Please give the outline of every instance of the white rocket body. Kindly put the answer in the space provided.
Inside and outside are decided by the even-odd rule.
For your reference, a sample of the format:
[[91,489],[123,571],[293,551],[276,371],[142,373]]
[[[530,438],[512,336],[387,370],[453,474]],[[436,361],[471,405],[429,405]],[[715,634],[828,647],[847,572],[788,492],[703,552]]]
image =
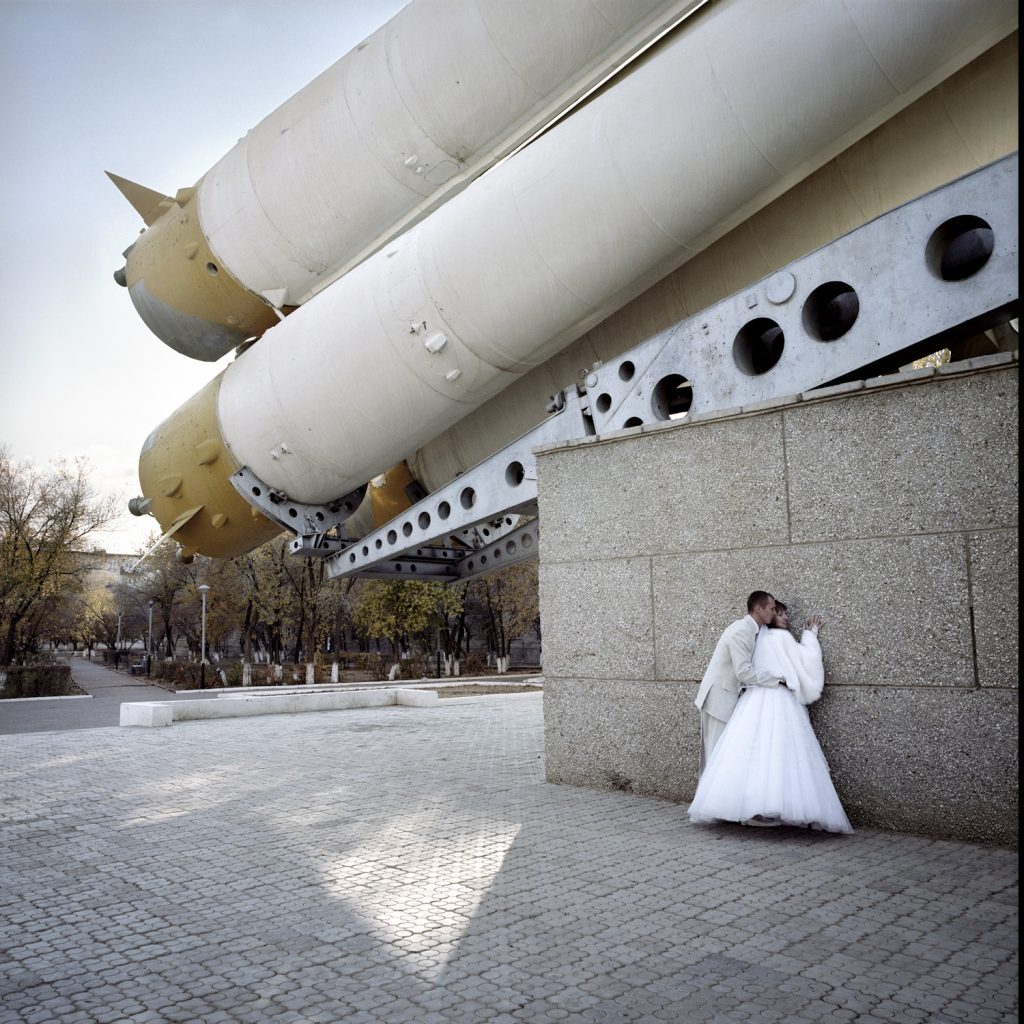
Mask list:
[[203,177],[198,194],[201,225],[215,257],[247,290],[275,298],[275,305],[299,305],[514,148],[623,61],[703,0],[520,0],[416,1],[257,125]]
[[[297,502],[327,503],[394,465],[678,266],[1014,29],[1017,5],[1000,0],[970,2],[795,0],[782,4],[723,0],[706,8],[603,93],[307,301],[228,367],[220,389],[216,417],[233,459]],[[213,244],[251,289],[282,288],[297,299],[318,288],[316,252],[322,241],[311,222],[288,223],[286,233],[297,242],[275,249],[271,222],[251,230],[254,198],[233,154],[205,179],[201,210]],[[357,198],[374,192],[369,180],[352,191]],[[283,194],[273,216],[291,217]],[[258,186],[265,197],[278,179],[272,175]],[[297,152],[317,149],[311,137]]]

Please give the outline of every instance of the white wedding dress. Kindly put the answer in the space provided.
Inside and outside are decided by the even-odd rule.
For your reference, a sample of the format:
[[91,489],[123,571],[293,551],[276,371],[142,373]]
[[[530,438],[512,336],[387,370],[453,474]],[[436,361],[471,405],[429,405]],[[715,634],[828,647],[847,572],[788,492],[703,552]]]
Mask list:
[[825,679],[821,653],[816,635],[806,628],[799,644],[787,630],[760,627],[753,660],[755,669],[776,673],[787,680],[787,687],[751,687],[744,690],[701,776],[688,813],[692,822],[747,821],[756,815],[786,824],[845,834],[853,831],[831,780],[828,766],[811,725],[806,706],[820,697]]

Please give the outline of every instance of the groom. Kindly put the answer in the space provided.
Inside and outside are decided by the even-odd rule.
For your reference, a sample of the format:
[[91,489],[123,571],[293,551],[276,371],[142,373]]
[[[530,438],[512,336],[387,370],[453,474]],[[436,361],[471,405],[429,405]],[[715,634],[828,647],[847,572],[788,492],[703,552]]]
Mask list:
[[770,624],[775,614],[775,601],[772,595],[763,591],[755,591],[747,598],[747,614],[726,628],[715,647],[708,667],[698,688],[695,704],[701,711],[701,746],[700,769],[702,773],[737,702],[742,688],[755,685],[773,687],[787,682],[776,674],[756,671],[753,667],[752,660],[757,633],[761,626]]

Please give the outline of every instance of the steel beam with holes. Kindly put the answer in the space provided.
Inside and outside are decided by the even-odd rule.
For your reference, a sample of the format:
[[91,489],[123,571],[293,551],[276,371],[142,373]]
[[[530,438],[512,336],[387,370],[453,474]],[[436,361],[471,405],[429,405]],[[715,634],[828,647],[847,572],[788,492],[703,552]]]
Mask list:
[[361,578],[376,579],[431,579],[446,582],[461,582],[516,563],[536,557],[539,543],[539,523],[537,519],[527,520],[520,519],[514,527],[495,531],[488,544],[469,549],[438,545],[414,548],[397,557],[378,560],[363,570],[337,571],[335,555],[328,563],[328,571],[331,576],[357,575]]
[[874,376],[1015,317],[1018,299],[1018,156],[1014,154],[887,213],[595,369],[586,379],[591,414],[598,434],[694,412],[703,413],[765,401],[848,379]]
[[535,447],[682,417],[753,406],[855,378],[868,378],[1016,317],[1018,298],[1017,157],[1016,153],[889,212],[641,344],[587,374],[585,389],[569,387],[555,404],[560,410],[523,436],[407,510],[403,515],[327,558],[331,576],[426,577],[465,580],[537,553]]
[[232,485],[247,501],[258,509],[262,514],[290,532],[296,532],[309,538],[322,538],[328,530],[338,527],[354,513],[364,495],[368,485],[362,486],[326,505],[312,505],[291,501],[288,496],[269,487],[247,467],[242,467],[229,478]]
[[[560,410],[483,462],[414,505],[401,516],[328,557],[328,574],[335,577],[355,575],[384,577],[426,575],[461,581],[536,555],[537,474],[533,448],[586,435],[591,430],[578,391],[573,387],[564,392]],[[291,550],[297,554],[306,537],[291,542]]]

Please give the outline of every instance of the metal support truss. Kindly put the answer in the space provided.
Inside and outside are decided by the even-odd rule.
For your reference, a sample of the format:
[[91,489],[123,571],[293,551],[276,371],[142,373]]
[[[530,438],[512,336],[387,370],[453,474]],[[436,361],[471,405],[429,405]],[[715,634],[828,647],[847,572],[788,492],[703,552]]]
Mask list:
[[698,413],[711,413],[769,401],[852,379],[869,379],[1015,317],[1018,299],[1017,157],[1016,153],[881,216],[593,370],[585,380],[597,434]]
[[[535,447],[686,417],[749,409],[847,380],[872,377],[1015,318],[1018,299],[1017,157],[1016,153],[879,217],[608,362],[595,366],[582,387],[572,386],[553,398],[547,409],[552,414],[527,433],[379,529],[327,555],[331,576],[419,577],[464,580],[536,554],[539,540]],[[309,545],[309,537],[293,541],[293,551]]]
[[[470,548],[441,543],[412,548],[396,558],[388,558],[371,561],[366,569],[344,571],[344,562],[354,551],[350,549],[331,557],[328,563],[328,571],[331,576],[357,575],[362,578],[383,579],[433,579],[448,582],[464,581],[505,566],[536,557],[539,543],[539,521],[535,518],[508,517],[478,529],[480,544]],[[362,541],[354,547],[362,548]]]
[[465,580],[537,554],[537,475],[533,447],[584,436],[593,431],[576,387],[563,393],[565,399],[560,411],[446,486],[435,491],[394,520],[329,557],[328,571],[331,576],[368,575],[391,577],[412,574],[440,576],[453,580]]
[[300,535],[300,540],[309,540],[311,547],[317,548],[319,556],[336,549],[340,542],[326,536],[328,531],[341,529],[343,524],[357,509],[366,491],[366,484],[327,504],[313,505],[291,501],[286,494],[268,486],[247,467],[243,467],[229,478],[236,490],[265,516],[289,531]]

